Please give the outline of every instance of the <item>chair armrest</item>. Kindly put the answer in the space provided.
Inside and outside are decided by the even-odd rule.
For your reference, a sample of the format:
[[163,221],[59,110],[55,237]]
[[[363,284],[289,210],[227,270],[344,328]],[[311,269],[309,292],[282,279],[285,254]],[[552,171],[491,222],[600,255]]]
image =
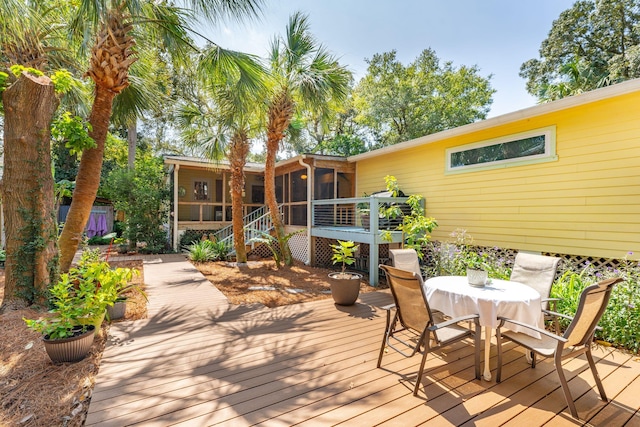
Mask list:
[[466,321],[475,319],[479,319],[479,315],[477,314],[473,314],[471,315],[463,316],[445,321],[431,326],[428,329],[432,331],[435,331],[452,325],[462,321]]
[[562,301],[562,298],[542,298],[541,300],[542,302],[555,301]]
[[573,320],[573,317],[559,313],[547,310],[542,310],[542,312],[548,315],[559,317],[561,317],[569,320]]
[[500,327],[506,322],[508,322],[519,326],[526,327],[526,328],[539,333],[555,340],[563,342],[569,341],[565,338],[552,333],[544,329],[535,327],[522,322],[503,317],[497,317],[501,322],[499,326]]
[[381,309],[389,311],[393,309],[395,309],[396,305],[394,304],[390,304],[388,305],[387,305],[380,307]]

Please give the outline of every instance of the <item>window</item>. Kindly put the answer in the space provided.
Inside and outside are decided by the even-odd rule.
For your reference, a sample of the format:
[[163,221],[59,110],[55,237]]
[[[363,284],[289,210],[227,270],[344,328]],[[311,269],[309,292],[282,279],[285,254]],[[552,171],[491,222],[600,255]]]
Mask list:
[[194,184],[194,200],[199,201],[204,201],[209,200],[209,187],[208,182],[204,181],[195,181]]
[[264,202],[264,186],[262,185],[253,185],[251,188],[251,199],[252,203],[258,203],[263,204]]
[[219,179],[215,179],[215,201],[218,202],[222,202],[223,194],[223,180]]
[[556,160],[555,147],[555,126],[544,128],[500,138],[475,143],[449,149],[446,152],[446,172],[451,173],[489,169]]
[[275,177],[275,184],[276,198],[278,204],[283,203],[284,199],[284,177],[281,175]]
[[315,171],[314,181],[315,187],[314,192],[315,190],[314,198],[315,200],[332,199],[334,198],[334,170],[327,168],[316,168]]
[[291,202],[305,202],[307,199],[307,177],[305,171],[300,170],[291,173]]

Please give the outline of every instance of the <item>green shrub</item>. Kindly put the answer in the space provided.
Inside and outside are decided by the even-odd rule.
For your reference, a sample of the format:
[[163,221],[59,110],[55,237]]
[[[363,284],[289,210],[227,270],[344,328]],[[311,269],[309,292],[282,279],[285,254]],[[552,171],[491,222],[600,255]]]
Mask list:
[[119,238],[122,237],[122,236],[126,229],[126,224],[122,221],[114,221],[114,225],[113,227],[117,237]]
[[511,272],[511,262],[507,260],[496,250],[476,248],[473,244],[473,238],[464,230],[458,229],[451,233],[452,241],[448,242],[437,243],[432,246],[432,251],[431,264],[427,269],[427,274],[429,277],[445,275],[466,275],[466,270],[468,266],[480,264],[483,269],[487,270],[489,277],[499,279],[509,279]]
[[[255,229],[251,229],[250,232],[254,235],[258,235],[248,240],[248,244],[254,243],[258,243],[263,244],[267,246],[271,252],[277,268],[281,267],[282,260],[279,243],[277,238],[269,233],[264,231]],[[306,231],[306,229],[301,229],[296,231],[289,233],[283,237],[283,240],[286,244],[294,235],[302,233]]]
[[113,200],[115,208],[125,213],[125,229],[122,236],[128,240],[130,249],[137,249],[137,242],[145,242],[145,251],[149,253],[156,253],[163,252],[168,246],[167,232],[164,226],[168,217],[168,206],[166,201],[170,194],[164,182],[165,175],[162,160],[148,155],[141,155],[136,160],[135,170],[131,171],[126,168],[115,169],[109,175],[105,187],[109,197]]
[[[619,268],[597,271],[592,265],[588,264],[579,272],[568,270],[554,284],[551,291],[551,298],[561,298],[557,306],[557,312],[571,316],[575,314],[581,292],[586,287],[609,277],[621,277],[626,281],[614,287],[606,310],[599,324],[600,329],[596,330],[596,338],[615,346],[624,348],[635,353],[640,352],[640,268],[637,261],[624,260]],[[569,321],[562,319],[560,323],[563,330],[568,325]]]
[[116,238],[116,233],[114,232],[115,233],[110,233],[103,236],[94,236],[88,239],[87,245],[106,245],[110,244],[112,239]]
[[184,248],[188,249],[189,246],[202,240],[202,236],[208,236],[214,234],[218,230],[197,230],[187,229],[180,238],[179,244],[180,248]]
[[213,261],[226,260],[230,251],[229,248],[225,242],[215,242],[208,240],[203,240],[194,243],[188,247],[190,260],[196,262],[209,262]]

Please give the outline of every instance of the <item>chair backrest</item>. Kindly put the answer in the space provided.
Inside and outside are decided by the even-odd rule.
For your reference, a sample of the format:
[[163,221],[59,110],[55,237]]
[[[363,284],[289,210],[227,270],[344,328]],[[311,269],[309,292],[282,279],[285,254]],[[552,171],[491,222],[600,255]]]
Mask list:
[[414,272],[420,276],[422,276],[417,253],[414,249],[390,249],[389,251],[393,267],[403,270]]
[[585,288],[582,292],[574,318],[565,332],[564,337],[568,340],[563,346],[585,345],[591,342],[594,331],[607,306],[614,285],[624,280],[620,278],[610,278]]
[[432,324],[432,315],[425,297],[421,277],[412,272],[385,265],[379,267],[385,271],[387,280],[396,305],[399,320],[403,327],[410,329],[418,333],[422,333],[426,326]]
[[[510,279],[511,280],[525,284],[537,290],[543,299],[549,297],[552,285],[555,279],[556,273],[560,258],[519,252],[516,256]],[[543,302],[542,306],[545,310],[548,306],[548,302]]]

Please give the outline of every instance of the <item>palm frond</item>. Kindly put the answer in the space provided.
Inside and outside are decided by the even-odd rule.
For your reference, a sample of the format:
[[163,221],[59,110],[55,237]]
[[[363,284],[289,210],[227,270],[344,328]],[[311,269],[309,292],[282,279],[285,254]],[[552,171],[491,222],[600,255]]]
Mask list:
[[198,14],[213,22],[219,22],[226,19],[236,20],[235,21],[258,18],[261,14],[262,8],[264,4],[264,0],[184,0],[183,3],[185,3]]
[[180,8],[164,3],[146,2],[140,15],[131,16],[135,25],[144,29],[136,31],[136,39],[140,49],[149,48],[156,49],[159,43],[162,49],[170,54],[174,62],[182,64],[187,63],[192,52],[196,51],[195,44],[189,35],[189,26],[196,21],[192,11]]
[[130,85],[121,92],[114,100],[112,118],[113,123],[120,126],[126,126],[134,122],[139,118],[143,116],[146,111],[159,111],[166,98],[163,93],[154,86],[154,82],[149,78],[152,76],[143,76],[129,75]]

